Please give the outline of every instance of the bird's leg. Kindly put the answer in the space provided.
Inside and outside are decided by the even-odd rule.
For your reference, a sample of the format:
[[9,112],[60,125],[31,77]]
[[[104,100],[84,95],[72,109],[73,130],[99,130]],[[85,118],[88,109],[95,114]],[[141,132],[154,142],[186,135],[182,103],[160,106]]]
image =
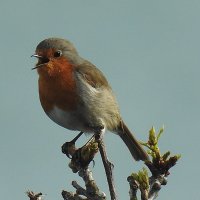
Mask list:
[[95,139],[95,134],[93,134],[89,140],[83,145],[86,146],[91,142],[91,141]]
[[74,143],[75,143],[84,132],[81,131],[74,139],[69,142]]
[[84,132],[81,131],[76,137],[69,142],[65,142],[62,146],[61,149],[62,147],[62,153],[66,154],[67,157],[71,159],[72,156],[76,150],[75,144],[76,142],[79,138]]
[[[62,153],[64,153],[68,158],[72,159],[73,156],[77,150],[76,146],[75,145],[75,144],[78,139],[83,133],[82,130],[76,137],[69,142],[65,142],[62,146]],[[93,131],[95,134],[88,140],[86,144],[81,147],[82,148],[86,147],[89,144],[93,141],[95,141],[96,133],[100,132],[102,132],[100,131],[104,129],[104,126],[100,124],[99,126],[99,123],[96,127],[96,125],[94,126],[89,125],[90,130],[94,130]]]
[[102,126],[90,126],[90,130],[93,130],[94,133],[86,143],[81,147],[77,149],[76,150],[75,145],[73,150],[70,154],[68,150],[72,148],[67,147],[67,153],[71,155],[71,159],[70,166],[72,168],[73,172],[75,172],[79,171],[79,170],[84,168],[89,165],[90,162],[93,161],[93,166],[94,164],[94,157],[98,151],[98,144],[96,140],[96,136],[98,132],[102,129]]
[[88,126],[92,129],[93,129],[94,134],[92,136],[86,143],[83,147],[88,145],[92,140],[95,140],[96,134],[100,132],[100,131],[104,129],[104,126],[103,125],[95,126],[90,126],[92,125]]

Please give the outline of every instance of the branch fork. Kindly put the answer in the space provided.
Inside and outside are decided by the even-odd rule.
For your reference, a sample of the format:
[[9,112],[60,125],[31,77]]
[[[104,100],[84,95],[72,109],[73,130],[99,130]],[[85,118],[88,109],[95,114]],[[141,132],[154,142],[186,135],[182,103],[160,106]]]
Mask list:
[[[114,184],[113,171],[114,166],[108,159],[103,139],[104,129],[102,128],[97,130],[95,134],[85,145],[80,148],[76,148],[75,141],[83,134],[82,132],[70,142],[66,142],[62,147],[62,151],[67,157],[71,159],[69,166],[73,172],[78,174],[83,180],[85,184],[84,188],[75,181],[72,181],[72,186],[77,190],[74,192],[62,191],[62,196],[64,200],[106,200],[106,194],[100,191],[93,177],[92,172],[89,168],[89,165],[93,160],[99,150],[101,156],[104,167],[106,173],[111,199],[112,200],[116,200],[117,198],[116,192]],[[149,131],[149,139],[147,143],[140,143],[150,149],[146,152],[151,156],[151,160],[148,160],[144,162],[150,172],[152,173],[150,177],[146,168],[144,168],[137,173],[133,173],[126,179],[129,183],[130,188],[129,192],[130,200],[138,200],[138,190],[140,193],[140,200],[153,200],[157,197],[160,190],[162,186],[167,184],[167,179],[169,175],[169,169],[173,167],[180,158],[180,155],[171,156],[169,151],[162,155],[158,147],[158,141],[164,129],[160,129],[159,133],[157,135],[154,128]],[[26,193],[30,200],[42,200],[42,193],[35,193],[31,191],[27,191]]]

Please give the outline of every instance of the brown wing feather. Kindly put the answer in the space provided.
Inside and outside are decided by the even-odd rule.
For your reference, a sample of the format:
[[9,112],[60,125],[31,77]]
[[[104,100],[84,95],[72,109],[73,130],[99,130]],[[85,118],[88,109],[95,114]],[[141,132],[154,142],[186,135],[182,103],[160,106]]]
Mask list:
[[88,83],[89,84],[93,87],[96,88],[104,86],[105,87],[110,87],[107,80],[106,79],[104,75],[98,68],[88,61],[86,61],[80,65],[76,66],[76,71],[82,75]]

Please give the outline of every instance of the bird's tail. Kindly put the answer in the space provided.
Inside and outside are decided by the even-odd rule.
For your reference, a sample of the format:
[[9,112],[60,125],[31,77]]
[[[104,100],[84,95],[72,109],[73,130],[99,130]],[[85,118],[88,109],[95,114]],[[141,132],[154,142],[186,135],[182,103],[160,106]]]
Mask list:
[[136,161],[143,160],[143,161],[148,160],[149,160],[149,158],[148,154],[147,154],[139,143],[129,130],[128,128],[122,120],[120,124],[120,125],[117,130],[118,134],[124,142],[128,148],[131,154]]

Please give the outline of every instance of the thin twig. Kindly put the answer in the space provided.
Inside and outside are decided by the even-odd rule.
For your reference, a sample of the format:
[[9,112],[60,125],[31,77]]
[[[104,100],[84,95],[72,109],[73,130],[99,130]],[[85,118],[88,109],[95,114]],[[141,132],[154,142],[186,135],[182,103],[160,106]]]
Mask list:
[[111,198],[111,200],[115,200],[117,199],[116,192],[114,184],[113,174],[112,171],[114,166],[108,159],[106,151],[105,146],[103,139],[103,132],[102,130],[98,133],[96,133],[95,138],[96,142],[97,140],[99,150],[100,152],[104,167],[106,174],[108,184]]
[[41,200],[42,199],[41,196],[42,198],[42,193],[41,192],[39,193],[35,193],[32,191],[28,190],[26,193],[27,195],[30,199],[31,200]]
[[131,176],[130,175],[127,179],[127,180],[129,183],[130,188],[129,191],[130,200],[138,200],[137,196],[137,192],[139,188],[139,183]]
[[162,185],[166,185],[167,183],[167,179],[166,175],[159,175],[161,176],[153,177],[155,176],[150,177],[150,188],[148,196],[148,200],[154,200],[158,195],[159,190],[160,192],[161,186]]
[[85,200],[85,198],[83,198],[74,193],[63,190],[62,192],[62,196],[64,200]]

